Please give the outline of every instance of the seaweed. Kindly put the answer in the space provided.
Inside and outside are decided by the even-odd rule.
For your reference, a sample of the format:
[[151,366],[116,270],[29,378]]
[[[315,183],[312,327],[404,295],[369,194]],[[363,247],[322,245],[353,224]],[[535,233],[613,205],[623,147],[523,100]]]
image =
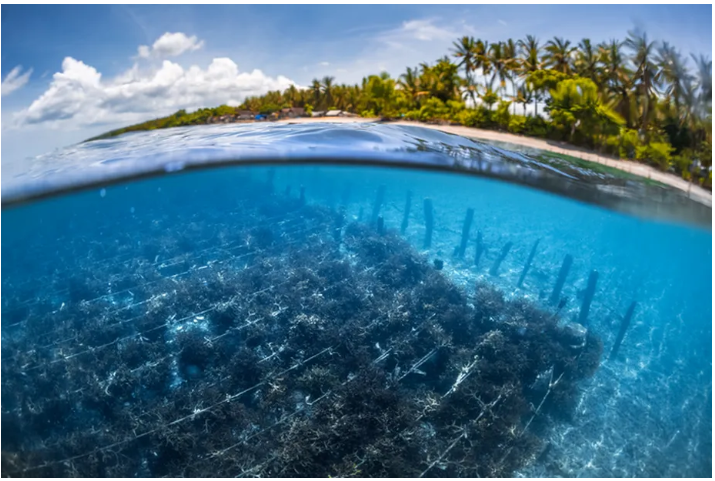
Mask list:
[[[160,211],[145,211],[152,234],[125,260],[106,245],[67,244],[64,269],[53,271],[50,286],[69,287],[68,303],[59,308],[24,305],[20,295],[7,301],[20,328],[3,344],[2,385],[4,435],[2,458],[3,474],[10,476],[213,476],[292,476],[447,477],[508,476],[543,452],[547,426],[571,418],[579,398],[579,383],[596,372],[603,347],[597,336],[524,299],[508,299],[492,283],[480,282],[465,290],[452,283],[438,262],[432,262],[394,232],[360,222],[346,223],[345,213],[275,192],[273,174],[265,185],[247,186],[236,215],[205,210],[202,216],[163,216]],[[472,209],[465,219],[460,254],[466,249]],[[377,221],[385,190],[380,189],[370,221]],[[427,242],[431,233],[431,202],[426,198]],[[117,233],[119,243],[132,243],[131,233]],[[96,266],[112,255],[106,270]]]

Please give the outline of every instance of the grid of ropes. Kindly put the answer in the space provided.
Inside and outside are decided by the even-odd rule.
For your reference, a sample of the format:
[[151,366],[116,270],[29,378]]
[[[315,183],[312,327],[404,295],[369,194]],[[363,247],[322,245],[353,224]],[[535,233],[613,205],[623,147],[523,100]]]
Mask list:
[[[322,224],[305,220],[303,207],[289,214],[262,219],[260,224],[279,234],[281,254],[275,247],[246,249],[245,240],[236,240],[220,245],[209,239],[189,255],[181,254],[147,264],[159,274],[153,279],[134,286],[81,301],[81,307],[96,306],[100,315],[109,321],[99,326],[110,331],[118,329],[120,333],[112,339],[93,346],[77,345],[80,334],[64,336],[75,327],[60,323],[37,339],[37,349],[52,352],[35,362],[22,364],[23,375],[49,371],[54,367],[80,358],[100,355],[103,350],[117,347],[130,340],[143,341],[157,331],[178,330],[188,321],[209,317],[222,306],[216,301],[194,306],[184,312],[176,312],[149,327],[137,328],[134,324],[146,317],[152,310],[167,310],[180,299],[175,288],[183,277],[191,277],[193,282],[204,283],[226,275],[245,276],[253,271],[268,279],[282,276],[282,280],[256,290],[241,293],[243,307],[248,313],[241,324],[230,327],[219,333],[206,332],[203,341],[209,350],[250,328],[272,323],[286,309],[279,299],[274,303],[275,311],[267,316],[253,315],[250,310],[250,305],[265,302],[261,295],[270,294],[295,282],[282,262],[252,263],[256,259],[308,255],[324,244],[335,241],[335,224]],[[236,401],[245,399],[283,376],[314,364],[313,361],[337,356],[338,345],[332,343],[284,360],[281,349],[269,346],[270,352],[256,361],[270,366],[268,374],[261,380],[239,390],[225,392],[225,397],[207,404],[197,404],[191,411],[128,436],[61,459],[48,460],[22,469],[25,474],[55,465],[69,465],[82,458],[123,449],[127,445],[202,417]],[[205,459],[216,459],[279,427],[306,415],[328,401],[337,402],[347,394],[341,389],[365,375],[367,371],[361,371],[336,382],[315,399],[290,412],[282,412],[277,420],[249,433],[242,433],[237,441],[212,451]],[[435,467],[443,464],[461,444],[469,444],[470,430],[486,416],[497,417],[495,410],[506,395],[506,391],[488,401],[474,397],[481,410],[473,420],[452,427],[454,437],[438,441],[440,448],[425,458],[419,478],[430,474]],[[424,398],[424,411],[414,419],[416,423],[426,419],[476,372],[480,359],[476,353],[471,361],[461,366],[452,385],[439,396]],[[390,378],[395,390],[407,377],[424,376],[421,368],[446,346],[438,344],[422,350]],[[386,347],[369,365],[377,365],[387,360],[399,346],[414,343],[430,320],[426,319],[399,338],[386,340]],[[563,374],[554,378],[553,366],[548,390],[528,421],[515,436],[515,441],[526,433],[554,388],[560,384]],[[180,347],[165,355],[148,361],[128,371],[137,374],[182,355],[184,349]],[[266,458],[242,471],[240,475],[272,474],[267,468],[281,453],[269,451]],[[156,293],[147,298],[117,306],[112,300],[122,294],[137,291],[147,291],[150,286]],[[558,300],[572,261],[566,256],[551,297]],[[87,265],[98,270],[113,259],[126,268],[133,259],[121,259],[122,253]],[[328,259],[344,253],[339,247],[313,258],[313,266],[316,270]],[[512,246],[508,242],[489,270],[495,275]],[[140,413],[133,419],[159,417],[163,406]],[[359,332],[369,332],[385,320],[378,318],[360,327]],[[322,287],[318,295],[351,281],[346,278]],[[367,281],[383,266],[363,269],[360,273]],[[202,388],[220,388],[229,376],[204,384]],[[21,352],[3,358],[3,363],[20,364]],[[82,398],[85,388],[64,392],[63,397]],[[108,396],[112,377],[97,382]],[[188,264],[190,268],[166,275],[160,272]],[[532,251],[519,282],[525,277],[533,257]],[[503,464],[514,446],[508,446],[499,464]],[[394,433],[394,438],[408,435],[410,428]],[[353,467],[359,468],[366,459],[357,457]],[[25,326],[27,319],[7,327]],[[60,439],[44,448],[62,445]],[[63,312],[64,306],[50,314],[55,315]],[[464,227],[463,236],[468,236],[469,228]],[[554,316],[564,307],[560,302]],[[3,413],[20,412],[21,407]],[[239,229],[253,224],[248,220]],[[97,435],[98,431],[88,431],[87,435]],[[474,302],[474,293],[466,297]],[[378,231],[382,236],[381,225],[378,221]],[[386,317],[396,314],[388,311]]]

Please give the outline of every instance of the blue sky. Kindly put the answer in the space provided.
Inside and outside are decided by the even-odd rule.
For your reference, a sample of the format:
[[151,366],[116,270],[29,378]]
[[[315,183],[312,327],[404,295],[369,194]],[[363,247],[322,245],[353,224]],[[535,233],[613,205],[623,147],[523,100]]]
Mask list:
[[683,52],[710,55],[712,48],[712,6],[617,6],[495,6],[483,5],[430,6],[426,5],[382,6],[40,6],[3,5],[1,38],[2,114],[2,163],[42,153],[120,126],[175,111],[242,101],[245,96],[293,84],[307,85],[313,77],[332,75],[339,82],[358,82],[363,76],[385,70],[397,76],[407,67],[434,60],[449,52],[452,41],[465,34],[492,41],[535,35],[543,42],[556,35],[578,42],[583,36],[597,41],[623,37],[635,26],[646,30],[653,39],[668,41]]

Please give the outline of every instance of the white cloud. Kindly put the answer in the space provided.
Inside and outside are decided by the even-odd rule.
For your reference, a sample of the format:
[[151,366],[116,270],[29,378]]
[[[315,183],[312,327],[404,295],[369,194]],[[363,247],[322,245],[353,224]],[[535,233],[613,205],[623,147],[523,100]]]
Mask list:
[[165,59],[161,66],[152,70],[143,70],[136,65],[112,79],[103,79],[102,74],[93,67],[67,56],[63,62],[61,72],[55,73],[48,89],[26,109],[16,113],[14,126],[24,126],[41,124],[53,128],[71,129],[101,125],[132,123],[168,114],[180,109],[192,109],[223,104],[238,105],[248,96],[262,94],[269,90],[283,90],[295,82],[283,76],[268,77],[262,71],[240,72],[237,65],[229,58],[215,58],[205,70],[197,66],[186,67]]
[[141,58],[149,58],[151,55],[151,48],[145,45],[142,45],[138,47],[138,56]]
[[1,84],[1,96],[5,96],[21,88],[26,85],[34,69],[30,69],[23,73],[22,73],[22,66],[18,65],[10,71]]
[[321,66],[322,66],[326,67],[330,65],[330,63],[326,61],[323,61],[318,64]]
[[440,27],[434,24],[433,20],[411,20],[403,23],[402,27],[402,31],[412,36],[416,39],[426,41],[445,39],[450,39],[454,36],[453,32],[445,28]]
[[179,32],[175,33],[166,32],[158,39],[154,43],[151,48],[145,45],[138,46],[138,57],[143,58],[148,58],[152,56],[160,58],[176,57],[188,51],[194,51],[203,47],[204,41],[199,39],[195,36],[189,37],[183,33]]
[[504,26],[507,26],[508,25],[506,21],[500,19],[499,18],[498,23]]
[[435,45],[439,45],[441,49],[443,45],[451,45],[451,42],[460,35],[469,34],[473,34],[475,31],[473,27],[463,22],[453,23],[441,23],[435,19],[414,19],[403,22],[400,27],[388,30],[376,36],[376,40],[385,46],[390,48],[420,51],[426,48],[428,49]]

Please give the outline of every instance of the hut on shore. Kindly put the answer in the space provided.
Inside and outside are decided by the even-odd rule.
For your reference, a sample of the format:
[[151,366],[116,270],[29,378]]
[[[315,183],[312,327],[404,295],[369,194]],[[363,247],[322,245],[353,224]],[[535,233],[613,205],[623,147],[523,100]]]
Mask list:
[[280,116],[282,118],[294,118],[301,117],[305,116],[305,108],[291,107],[293,108],[287,108],[281,109]]

